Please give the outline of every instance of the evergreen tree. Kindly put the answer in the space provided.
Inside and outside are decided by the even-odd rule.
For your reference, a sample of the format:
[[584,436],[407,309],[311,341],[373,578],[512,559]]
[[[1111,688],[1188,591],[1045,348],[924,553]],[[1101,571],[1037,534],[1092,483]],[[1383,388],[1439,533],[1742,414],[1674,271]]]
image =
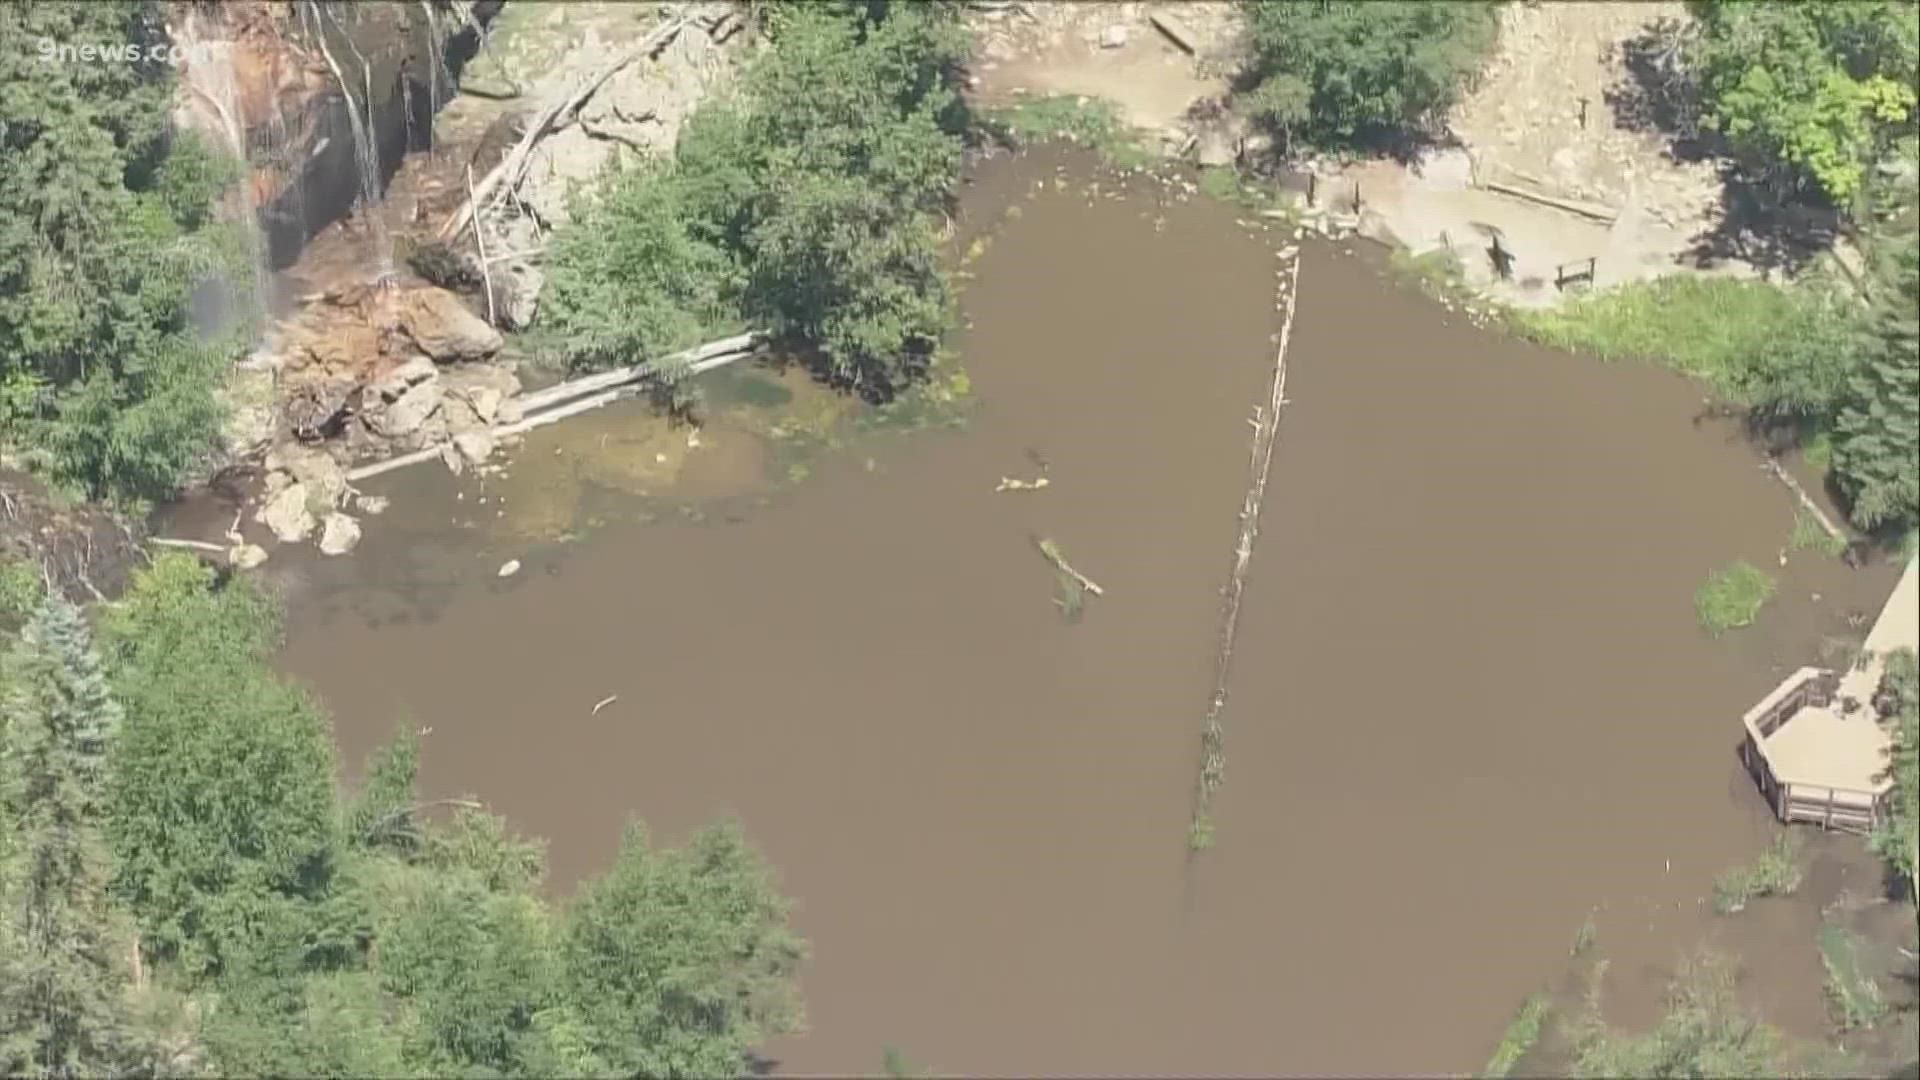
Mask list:
[[[199,341],[189,322],[189,297],[196,284],[236,267],[245,257],[237,231],[208,221],[212,197],[238,174],[235,166],[187,133],[168,130],[174,74],[164,60],[165,30],[156,4],[143,0],[27,1],[0,4],[0,441],[24,440],[27,459],[94,495],[154,495],[167,492],[183,470],[211,446],[222,416],[214,395],[229,349]],[[62,60],[47,50],[84,45],[137,49],[132,62]]]
[[100,832],[105,754],[122,718],[80,613],[58,596],[50,598],[26,628],[9,667],[13,683],[4,706],[4,745],[0,757],[0,808],[6,829],[4,861],[0,861],[0,1073],[58,1077],[118,1072],[139,1057],[129,998],[130,941],[110,905],[108,853]]
[[1864,528],[1920,522],[1920,234],[1908,234],[1889,250],[1877,279],[1869,339],[1835,424],[1834,463],[1837,479],[1849,499],[1853,519]]

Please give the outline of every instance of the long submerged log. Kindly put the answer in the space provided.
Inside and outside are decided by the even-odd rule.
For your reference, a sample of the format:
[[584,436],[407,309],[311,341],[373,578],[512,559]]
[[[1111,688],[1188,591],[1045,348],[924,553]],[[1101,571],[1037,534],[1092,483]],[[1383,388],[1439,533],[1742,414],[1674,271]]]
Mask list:
[[[697,375],[755,355],[762,340],[761,334],[750,332],[704,344],[664,358],[567,382],[516,398],[524,419],[490,429],[495,438],[516,435],[605,405],[619,398],[633,384],[670,372],[683,377]],[[440,442],[425,448],[358,467],[346,473],[349,483],[373,477],[407,466],[437,459],[450,442]]]
[[1831,538],[1843,544],[1850,543],[1850,538],[1824,511],[1805,489],[1780,463],[1776,457],[1767,454],[1761,467],[1777,479],[1793,493],[1800,504]]
[[1189,835],[1190,853],[1211,845],[1211,808],[1214,794],[1224,778],[1224,729],[1221,719],[1225,708],[1239,617],[1283,408],[1285,404],[1286,358],[1294,318],[1301,262],[1296,249],[1285,277],[1285,306],[1268,397],[1264,405],[1257,405],[1249,422],[1252,427],[1248,484],[1239,514],[1240,528],[1228,581],[1223,589],[1214,686],[1203,719],[1201,767],[1195,791]]

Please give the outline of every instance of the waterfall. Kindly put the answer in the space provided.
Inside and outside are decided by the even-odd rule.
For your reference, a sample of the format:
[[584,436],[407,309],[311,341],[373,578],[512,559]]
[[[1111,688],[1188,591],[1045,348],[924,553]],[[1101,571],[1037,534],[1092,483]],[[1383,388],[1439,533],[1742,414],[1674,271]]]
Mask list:
[[302,13],[311,9],[314,38],[345,97],[348,120],[354,142],[360,191],[357,205],[373,245],[376,284],[389,284],[394,280],[393,246],[384,218],[384,201],[380,175],[381,165],[376,136],[371,65],[335,19],[334,24],[361,66],[363,92],[357,102],[351,84],[327,44],[325,21],[329,16],[318,0],[310,0]]
[[184,78],[191,96],[211,112],[202,126],[218,130],[220,141],[241,167],[241,178],[227,195],[227,216],[240,226],[251,268],[251,281],[227,281],[247,327],[255,331],[264,324],[271,292],[267,247],[260,222],[258,199],[247,142],[247,127],[233,64],[234,42],[202,35],[194,13],[189,13],[180,34],[185,54],[193,59],[185,66]]

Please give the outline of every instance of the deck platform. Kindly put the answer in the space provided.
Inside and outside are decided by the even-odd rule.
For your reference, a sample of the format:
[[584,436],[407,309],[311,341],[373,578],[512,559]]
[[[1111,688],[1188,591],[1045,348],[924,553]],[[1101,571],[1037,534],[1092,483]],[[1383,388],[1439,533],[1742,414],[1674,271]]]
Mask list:
[[1742,759],[1782,822],[1815,822],[1828,829],[1869,832],[1887,810],[1893,783],[1886,770],[1892,733],[1880,723],[1871,703],[1884,671],[1886,656],[1901,649],[1920,649],[1920,560],[1910,561],[1865,641],[1862,662],[1845,672],[1809,667],[1798,669],[1743,716]]

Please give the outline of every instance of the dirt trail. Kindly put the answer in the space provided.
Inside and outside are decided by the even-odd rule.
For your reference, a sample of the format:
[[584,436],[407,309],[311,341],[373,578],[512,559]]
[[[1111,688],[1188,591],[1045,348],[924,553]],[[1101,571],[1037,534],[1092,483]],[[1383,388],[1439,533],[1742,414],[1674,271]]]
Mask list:
[[[1509,4],[1502,8],[1498,49],[1476,86],[1449,119],[1458,149],[1433,151],[1409,168],[1390,162],[1370,162],[1345,169],[1345,179],[1361,184],[1367,204],[1398,240],[1417,251],[1450,243],[1462,256],[1471,281],[1509,302],[1538,305],[1556,303],[1555,267],[1594,258],[1594,285],[1603,286],[1687,269],[1718,273],[1751,273],[1751,268],[1732,260],[1698,266],[1692,254],[1719,217],[1722,184],[1711,161],[1676,161],[1666,137],[1649,129],[1624,60],[1629,42],[1660,20],[1686,19],[1685,5],[1673,1],[1631,4],[1574,0],[1570,2]],[[1492,183],[1592,205],[1616,215],[1611,224],[1486,189]],[[1486,250],[1491,230],[1499,230],[1503,246],[1516,256],[1512,283],[1496,282]]]
[[[1367,211],[1364,229],[1417,251],[1451,246],[1461,257],[1471,283],[1507,302],[1525,305],[1557,304],[1556,267],[1594,260],[1593,284],[1601,286],[1677,272],[1751,274],[1754,268],[1727,254],[1700,259],[1704,237],[1721,221],[1722,185],[1712,162],[1675,160],[1665,136],[1651,130],[1626,65],[1627,44],[1660,20],[1686,18],[1684,3],[1515,2],[1502,8],[1499,43],[1480,80],[1448,121],[1454,147],[1434,149],[1414,161],[1315,162],[1329,200],[1349,200],[1357,187]],[[1045,0],[1025,5],[1031,17],[1004,14],[982,23],[983,43],[975,90],[985,100],[1002,103],[1022,93],[1078,94],[1111,98],[1138,127],[1175,133],[1192,104],[1225,94],[1237,60],[1238,20],[1229,4],[1058,3]],[[1160,9],[1183,20],[1200,44],[1197,57],[1183,53],[1152,28],[1147,16]],[[1590,204],[1612,219],[1602,221],[1487,189],[1491,183]],[[1515,257],[1511,282],[1496,280],[1487,248],[1494,232]],[[1102,48],[1103,36],[1118,29],[1125,44]]]

